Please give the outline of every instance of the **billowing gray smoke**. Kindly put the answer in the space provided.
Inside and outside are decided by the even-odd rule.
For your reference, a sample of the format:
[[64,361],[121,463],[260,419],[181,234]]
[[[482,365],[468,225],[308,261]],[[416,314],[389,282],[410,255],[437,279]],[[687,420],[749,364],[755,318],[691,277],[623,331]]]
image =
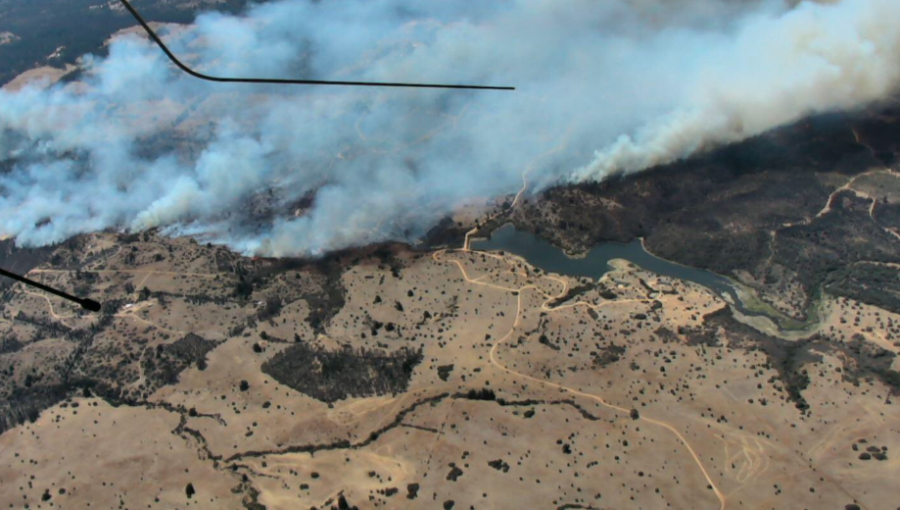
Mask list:
[[[894,93],[900,80],[900,11],[895,0],[844,0],[822,3],[751,0],[435,0],[290,0],[254,7],[243,16],[204,15],[190,28],[172,31],[166,38],[176,52],[209,74],[361,80],[475,83],[518,86],[516,93],[225,85],[198,81],[175,70],[156,47],[133,35],[115,40],[106,59],[89,58],[86,85],[0,92],[0,155],[11,168],[0,176],[0,232],[27,246],[56,242],[78,233],[113,227],[131,230],[160,226],[170,232],[200,235],[245,252],[275,255],[310,254],[387,239],[414,239],[464,200],[516,192],[530,163],[533,189],[559,182],[597,180],[670,162],[716,145],[736,141],[813,113],[861,106]],[[260,218],[250,211],[261,195],[283,205],[288,213]],[[290,214],[287,206],[315,194],[311,206],[299,215]]]

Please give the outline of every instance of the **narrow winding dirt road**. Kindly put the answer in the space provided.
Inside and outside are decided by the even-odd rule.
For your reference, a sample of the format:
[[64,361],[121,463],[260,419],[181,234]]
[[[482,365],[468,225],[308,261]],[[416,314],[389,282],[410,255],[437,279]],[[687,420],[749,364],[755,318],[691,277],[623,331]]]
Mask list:
[[[631,410],[608,402],[601,395],[584,392],[561,384],[531,376],[515,370],[502,363],[497,356],[498,348],[510,339],[518,329],[523,309],[522,302],[523,292],[534,291],[540,293],[545,299],[540,308],[548,312],[556,312],[577,306],[587,306],[596,310],[601,307],[646,300],[633,299],[618,301],[606,301],[598,305],[580,302],[554,308],[547,306],[550,302],[564,296],[569,289],[566,281],[556,277],[544,275],[539,277],[564,284],[562,291],[556,295],[548,295],[532,283],[518,288],[513,288],[482,281],[483,276],[474,279],[470,277],[462,263],[456,260],[446,260],[441,257],[449,250],[441,250],[433,253],[433,260],[440,263],[454,263],[459,269],[463,278],[467,283],[503,291],[517,293],[517,307],[515,319],[511,328],[505,335],[494,342],[489,352],[489,362],[498,369],[510,375],[570,394],[574,396],[591,400],[620,414],[630,415]],[[693,447],[680,431],[665,421],[647,417],[642,413],[637,419],[664,429],[675,436],[690,454],[697,466],[720,501],[720,510],[725,510],[727,499],[714,481]],[[486,256],[502,260],[512,266],[513,263],[501,256],[484,252],[477,252]],[[459,252],[470,252],[467,235],[464,247]]]

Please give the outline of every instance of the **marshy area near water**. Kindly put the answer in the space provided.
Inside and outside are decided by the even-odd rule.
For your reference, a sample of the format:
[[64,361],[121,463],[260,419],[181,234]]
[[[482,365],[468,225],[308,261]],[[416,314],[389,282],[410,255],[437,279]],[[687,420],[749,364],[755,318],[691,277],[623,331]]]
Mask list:
[[704,286],[722,297],[740,313],[749,316],[766,316],[782,329],[795,331],[808,329],[818,322],[816,306],[811,307],[806,321],[798,321],[784,315],[757,298],[755,294],[729,278],[707,270],[686,266],[660,258],[646,251],[641,241],[637,239],[629,243],[605,242],[594,246],[589,252],[579,257],[570,257],[562,250],[532,233],[516,229],[508,224],[492,232],[490,239],[474,239],[471,244],[472,249],[484,251],[502,251],[509,252],[524,258],[531,264],[545,271],[575,277],[587,277],[597,280],[614,268],[608,263],[615,259],[624,259],[644,269],[660,275],[692,282]]

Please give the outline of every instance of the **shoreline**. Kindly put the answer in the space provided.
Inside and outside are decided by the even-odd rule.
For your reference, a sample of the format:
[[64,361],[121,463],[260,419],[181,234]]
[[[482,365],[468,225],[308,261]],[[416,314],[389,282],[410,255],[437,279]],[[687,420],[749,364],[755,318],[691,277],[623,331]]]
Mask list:
[[[640,244],[640,249],[648,256],[662,263],[678,267],[688,271],[701,271],[721,280],[723,286],[727,287],[728,291],[723,291],[700,281],[692,282],[705,288],[724,301],[737,320],[764,333],[786,339],[797,339],[809,337],[817,332],[822,323],[823,312],[827,304],[825,297],[817,295],[811,301],[810,305],[805,312],[806,319],[802,321],[789,316],[763,300],[755,290],[732,277],[726,276],[707,269],[690,266],[658,256],[647,248],[645,237],[636,237]],[[551,243],[545,239],[526,231],[520,231],[509,221],[490,231],[490,235],[500,230],[510,228],[537,237],[558,251],[570,261],[585,260],[595,248],[604,244],[613,244],[624,246],[631,244],[612,241],[607,241],[595,244],[590,249],[574,254]],[[469,237],[469,249],[473,251],[498,251],[498,248],[482,250],[472,247],[475,241],[491,241],[491,237]],[[625,257],[615,257],[652,272],[662,274]],[[523,260],[529,261],[524,255],[507,250],[502,250]],[[529,262],[533,266],[548,272],[549,270]],[[685,279],[674,275],[666,275],[674,278]],[[560,273],[570,277],[574,275]]]

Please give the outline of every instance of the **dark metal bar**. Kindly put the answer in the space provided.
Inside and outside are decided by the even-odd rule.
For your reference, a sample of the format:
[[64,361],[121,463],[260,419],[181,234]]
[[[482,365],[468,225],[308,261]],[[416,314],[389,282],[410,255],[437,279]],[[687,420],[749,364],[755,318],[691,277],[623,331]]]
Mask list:
[[0,275],[7,277],[20,282],[24,284],[32,286],[44,291],[74,302],[80,305],[83,309],[95,312],[101,311],[101,303],[90,299],[77,297],[16,274],[0,268]]
[[150,37],[176,66],[186,73],[197,78],[213,82],[236,83],[289,84],[312,85],[360,86],[383,87],[426,88],[459,89],[492,90],[515,90],[515,87],[503,86],[437,84],[378,82],[333,81],[254,78],[217,77],[195,71],[183,63],[173,54],[132,5],[126,0],[120,0],[125,7],[140,24]]

